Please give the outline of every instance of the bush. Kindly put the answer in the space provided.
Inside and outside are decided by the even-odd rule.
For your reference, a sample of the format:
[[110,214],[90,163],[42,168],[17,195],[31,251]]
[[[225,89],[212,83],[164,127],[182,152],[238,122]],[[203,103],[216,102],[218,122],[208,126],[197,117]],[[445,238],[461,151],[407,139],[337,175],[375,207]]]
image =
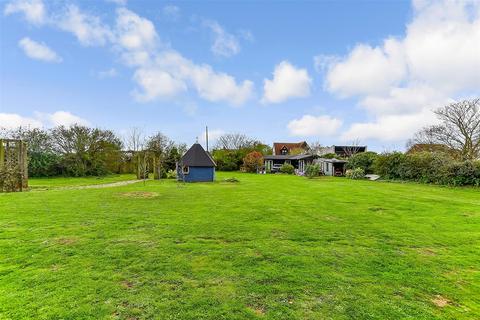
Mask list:
[[400,152],[395,152],[391,153],[386,153],[379,155],[375,160],[373,166],[375,173],[381,176],[386,179],[401,179],[402,175],[401,172],[402,168],[401,167],[405,159],[405,155]]
[[349,169],[362,168],[366,174],[370,174],[374,172],[374,168],[373,165],[378,155],[374,152],[368,151],[370,152],[366,152],[358,153],[349,158],[347,163],[346,165],[346,169]]
[[280,168],[280,172],[286,174],[293,174],[294,172],[294,166],[290,164],[286,163],[284,163]]
[[177,172],[178,171],[174,170],[171,169],[167,171],[166,176],[167,179],[176,179],[177,177]]
[[323,155],[322,154],[321,158],[328,159],[335,159],[340,158],[334,153],[328,153]]
[[243,162],[243,167],[246,172],[256,173],[259,167],[260,168],[263,164],[263,154],[257,151],[254,151],[249,153],[244,157]]
[[448,154],[441,152],[419,152],[405,155],[395,151],[394,153],[384,154],[378,156],[374,164],[375,172],[386,179],[393,179],[404,180],[445,185],[460,186],[470,185],[475,186],[480,186],[480,161],[457,161]]
[[57,155],[52,152],[32,152],[28,154],[29,158],[28,165],[28,170],[29,176],[34,177],[47,177],[61,175],[62,173],[61,160],[61,156]]
[[220,171],[235,171],[239,170],[240,166],[243,161],[243,157],[237,151],[233,150],[226,150],[220,149],[222,150],[213,150],[213,157],[217,165],[217,169]]
[[365,173],[363,169],[361,168],[357,168],[353,169],[348,169],[346,172],[346,176],[347,178],[356,180],[359,179],[364,179],[365,177]]
[[306,166],[305,172],[305,176],[309,178],[311,178],[319,176],[321,171],[320,169],[320,165],[318,164],[310,164]]

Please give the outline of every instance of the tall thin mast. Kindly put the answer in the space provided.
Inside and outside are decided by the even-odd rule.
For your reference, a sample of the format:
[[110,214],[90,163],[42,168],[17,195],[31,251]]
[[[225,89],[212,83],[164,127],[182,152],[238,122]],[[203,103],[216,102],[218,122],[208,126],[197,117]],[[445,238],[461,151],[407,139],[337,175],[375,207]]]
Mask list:
[[206,126],[206,146],[207,152],[209,151],[208,138],[208,126]]

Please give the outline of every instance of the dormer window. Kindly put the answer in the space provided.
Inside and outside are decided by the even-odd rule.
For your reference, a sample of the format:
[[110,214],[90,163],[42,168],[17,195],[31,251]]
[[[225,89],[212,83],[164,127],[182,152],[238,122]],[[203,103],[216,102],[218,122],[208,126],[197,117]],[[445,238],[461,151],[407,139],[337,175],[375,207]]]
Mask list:
[[287,155],[288,153],[288,148],[285,146],[283,146],[281,150],[281,155]]

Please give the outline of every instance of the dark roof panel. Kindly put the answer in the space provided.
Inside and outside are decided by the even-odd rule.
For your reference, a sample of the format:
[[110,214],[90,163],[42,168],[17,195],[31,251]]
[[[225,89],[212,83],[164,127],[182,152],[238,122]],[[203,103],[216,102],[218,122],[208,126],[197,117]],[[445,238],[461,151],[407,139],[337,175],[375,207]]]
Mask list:
[[181,164],[185,166],[211,167],[216,166],[215,162],[209,154],[203,148],[200,144],[196,143],[183,155],[181,160]]

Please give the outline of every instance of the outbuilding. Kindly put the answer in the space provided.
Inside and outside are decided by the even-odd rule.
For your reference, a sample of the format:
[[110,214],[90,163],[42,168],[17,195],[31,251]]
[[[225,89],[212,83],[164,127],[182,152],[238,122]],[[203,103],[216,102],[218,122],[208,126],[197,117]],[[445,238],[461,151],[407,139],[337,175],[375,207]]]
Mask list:
[[209,153],[205,151],[203,147],[199,143],[195,143],[182,157],[180,161],[177,164],[177,180],[187,182],[210,182],[214,180],[215,170],[216,165]]
[[316,164],[320,165],[320,169],[325,175],[330,176],[343,176],[345,173],[345,168],[347,161],[333,158],[334,159],[318,158],[313,161],[315,165]]

